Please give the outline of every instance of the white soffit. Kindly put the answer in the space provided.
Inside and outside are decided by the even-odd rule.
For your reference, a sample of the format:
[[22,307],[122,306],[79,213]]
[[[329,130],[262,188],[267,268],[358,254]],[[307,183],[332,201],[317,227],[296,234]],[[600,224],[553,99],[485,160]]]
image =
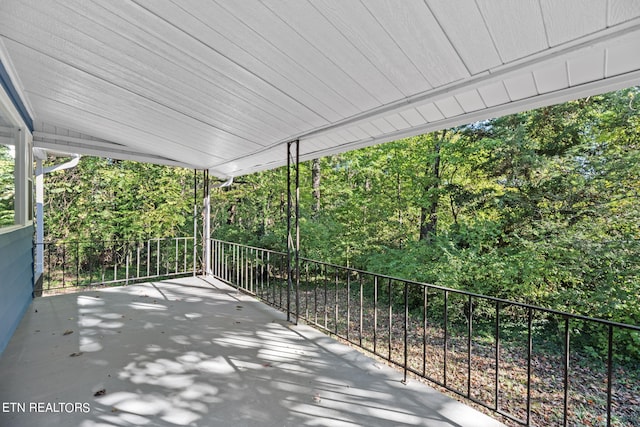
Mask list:
[[34,145],[49,149],[205,169],[220,177],[241,175],[286,164],[286,142],[299,139],[304,160],[639,84],[640,80],[640,1],[630,0],[400,0],[241,0],[135,0],[110,2],[82,0],[1,0],[0,9],[0,56],[15,72],[17,86],[34,118]]

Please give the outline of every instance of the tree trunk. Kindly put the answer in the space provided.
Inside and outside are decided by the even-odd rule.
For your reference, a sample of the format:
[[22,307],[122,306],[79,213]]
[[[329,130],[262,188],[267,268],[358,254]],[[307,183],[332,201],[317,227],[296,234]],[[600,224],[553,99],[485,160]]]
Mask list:
[[313,202],[312,209],[314,218],[320,210],[321,206],[320,187],[321,178],[321,174],[320,159],[312,159],[312,188]]
[[232,203],[228,208],[228,214],[227,225],[233,225],[235,224],[236,216],[236,209],[237,207],[235,203]]
[[445,136],[445,131],[443,131],[441,137],[435,144],[433,150],[433,158],[431,164],[426,167],[425,176],[424,196],[427,202],[421,207],[420,228],[420,233],[419,240],[430,242],[436,235],[437,231],[438,209],[439,195],[437,191],[440,185],[440,163],[441,159],[440,152],[441,142]]

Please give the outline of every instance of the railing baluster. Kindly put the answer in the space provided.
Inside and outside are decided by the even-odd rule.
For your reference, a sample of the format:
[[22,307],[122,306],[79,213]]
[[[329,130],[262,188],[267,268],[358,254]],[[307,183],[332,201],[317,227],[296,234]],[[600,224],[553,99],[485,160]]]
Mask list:
[[403,329],[404,341],[404,350],[403,348],[404,356],[404,370],[403,381],[406,385],[407,380],[408,362],[408,340],[409,318],[409,311],[408,307],[409,305],[408,288],[408,284],[405,280],[404,285],[404,325]]
[[569,375],[570,353],[570,328],[569,317],[565,316],[564,331],[564,375],[563,384],[564,388],[563,405],[563,426],[566,427],[568,426],[568,416],[569,394]]
[[373,342],[373,353],[377,355],[377,325],[378,299],[378,277],[376,274],[374,277],[374,319]]
[[392,285],[390,277],[388,283],[388,360],[391,361],[392,359]]
[[126,250],[126,263],[125,280],[125,284],[127,284],[128,286],[129,280],[129,271],[130,255],[128,245],[127,243]]
[[611,413],[612,411],[612,397],[613,375],[613,327],[610,323],[608,326],[608,340],[607,363],[607,427],[611,427],[612,419]]
[[426,364],[427,354],[426,350],[427,346],[427,319],[428,297],[428,287],[423,285],[423,354],[422,373],[422,377],[426,376]]
[[495,410],[498,411],[500,410],[499,399],[499,371],[500,365],[499,361],[500,357],[500,305],[501,307],[500,301],[496,301],[496,310],[495,333],[495,393],[494,397],[495,401]]
[[313,280],[314,284],[314,323],[317,324],[318,322],[318,297],[317,293],[318,289],[317,278],[317,272],[316,270],[315,277]]
[[257,270],[258,277],[256,279],[256,285],[257,291],[261,299],[264,292],[264,250],[260,250],[256,254],[256,262],[259,267]]
[[471,398],[471,366],[472,348],[473,318],[473,299],[470,294],[468,297],[468,329],[467,352],[467,398]]
[[347,302],[347,307],[346,330],[346,337],[347,341],[349,341],[350,329],[350,315],[351,301],[350,278],[350,272],[347,268],[346,273],[346,280]]
[[335,334],[338,335],[338,318],[339,313],[338,299],[339,301],[338,284],[339,279],[338,276],[338,270],[339,269],[335,268],[335,305],[334,303],[335,311]]
[[324,329],[327,330],[328,328],[328,284],[327,265],[324,265],[324,272],[323,276],[324,288]]
[[[270,261],[271,259],[269,251],[267,254],[266,268],[267,267],[266,275],[267,283],[266,282],[267,289],[267,293],[269,293],[269,289],[271,284],[270,274],[269,269],[270,271]],[[273,293],[273,301],[275,304],[275,293]],[[274,270],[272,269],[271,269],[272,271]]]
[[146,276],[148,277],[150,276],[151,256],[151,239],[148,239],[147,242],[147,272]]
[[117,253],[114,246],[116,244],[112,242],[111,250],[112,254],[113,264],[114,262],[113,269],[113,280],[117,280]]
[[[283,291],[283,286],[281,282],[279,287],[280,299],[280,303],[279,301],[280,307],[283,307],[283,297],[282,293]],[[284,258],[282,257],[280,257],[280,269],[281,275],[284,270]],[[285,278],[283,279],[288,280],[288,276],[289,272],[287,270],[287,274]]]
[[183,255],[182,272],[184,273],[186,272],[187,256],[186,257],[187,251],[187,239],[185,238],[182,239],[183,245]]
[[63,243],[63,268],[62,275],[63,289],[66,285],[66,243]]
[[77,241],[75,246],[76,248],[76,286],[79,286],[80,282],[80,260],[79,253],[80,255],[79,246],[79,241]]
[[261,264],[259,260],[259,256],[261,253],[256,249],[254,253],[255,257],[254,258],[254,266],[252,272],[254,278],[253,283],[253,289],[255,294],[258,295],[258,290],[261,278],[260,272]]
[[140,242],[136,242],[136,280],[139,276],[140,278]]
[[528,338],[527,355],[527,386],[526,409],[526,426],[530,425],[531,417],[531,371],[532,363],[531,363],[533,348],[532,325],[533,313],[531,308],[529,306],[528,311],[527,334]]
[[446,289],[444,292],[444,311],[443,315],[444,321],[444,342],[443,349],[444,347],[443,368],[443,383],[446,388],[447,386],[447,367],[448,345],[448,292]]
[[304,283],[304,302],[305,306],[304,310],[305,316],[303,317],[307,320],[310,320],[309,313],[309,266],[307,262],[301,261],[300,264],[304,263],[305,278]]
[[52,247],[51,243],[47,244],[48,251],[47,252],[47,273],[48,284],[47,288],[50,289],[51,287],[51,274],[52,276],[51,269],[51,245]]
[[360,286],[359,293],[360,300],[359,325],[359,344],[362,348],[363,334],[363,285],[364,277],[361,273],[359,276],[360,280],[359,281]]
[[105,281],[106,269],[105,261],[106,261],[104,254],[105,250],[106,250],[105,246],[104,241],[100,241],[101,249],[100,253],[104,255],[101,258],[101,266],[100,271],[101,269],[101,278],[103,282]]

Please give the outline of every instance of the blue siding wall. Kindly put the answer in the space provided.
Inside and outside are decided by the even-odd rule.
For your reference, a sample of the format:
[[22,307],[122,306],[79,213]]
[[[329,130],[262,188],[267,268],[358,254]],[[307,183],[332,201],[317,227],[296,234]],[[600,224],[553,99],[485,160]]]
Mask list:
[[33,227],[29,226],[0,234],[0,353],[2,353],[32,300],[33,284]]

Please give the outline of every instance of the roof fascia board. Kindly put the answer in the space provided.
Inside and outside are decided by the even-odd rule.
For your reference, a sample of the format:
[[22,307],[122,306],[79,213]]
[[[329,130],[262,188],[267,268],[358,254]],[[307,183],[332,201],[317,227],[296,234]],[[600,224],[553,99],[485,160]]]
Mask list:
[[[32,134],[34,130],[33,116],[25,101],[26,97],[24,97],[22,92],[16,84],[18,82],[17,75],[13,69],[12,63],[7,55],[1,39],[0,42],[0,85],[4,90],[4,92],[15,109],[21,120],[20,120]],[[14,116],[14,121],[17,121]]]

